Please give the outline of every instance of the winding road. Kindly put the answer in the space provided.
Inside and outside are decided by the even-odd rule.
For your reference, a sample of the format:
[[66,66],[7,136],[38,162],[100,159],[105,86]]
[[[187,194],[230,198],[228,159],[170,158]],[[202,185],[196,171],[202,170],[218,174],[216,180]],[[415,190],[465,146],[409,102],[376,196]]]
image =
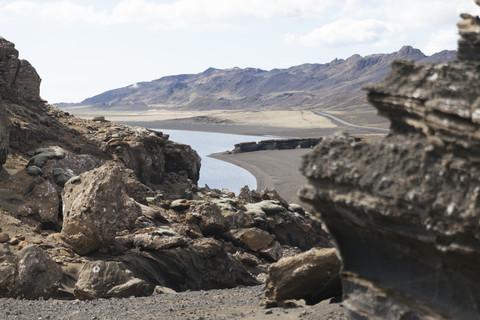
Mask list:
[[372,130],[376,131],[385,132],[389,132],[390,130],[385,128],[381,128],[368,126],[357,125],[343,120],[337,117],[318,110],[312,110],[312,112],[320,116],[322,116],[330,119],[344,125],[351,127],[362,129]]

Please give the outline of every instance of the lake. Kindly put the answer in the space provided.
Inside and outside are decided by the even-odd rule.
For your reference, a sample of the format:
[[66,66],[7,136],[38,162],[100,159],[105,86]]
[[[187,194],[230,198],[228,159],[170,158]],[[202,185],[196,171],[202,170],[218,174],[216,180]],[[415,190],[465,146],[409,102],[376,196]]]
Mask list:
[[160,129],[154,129],[170,135],[170,140],[190,145],[198,153],[202,160],[201,162],[200,179],[198,183],[199,188],[207,185],[211,188],[220,189],[226,188],[238,195],[240,189],[246,185],[252,190],[257,189],[257,183],[255,177],[249,172],[242,168],[224,161],[208,157],[210,154],[233,150],[235,144],[243,142],[259,141],[278,137],[264,136],[256,136],[218,133],[180,130]]

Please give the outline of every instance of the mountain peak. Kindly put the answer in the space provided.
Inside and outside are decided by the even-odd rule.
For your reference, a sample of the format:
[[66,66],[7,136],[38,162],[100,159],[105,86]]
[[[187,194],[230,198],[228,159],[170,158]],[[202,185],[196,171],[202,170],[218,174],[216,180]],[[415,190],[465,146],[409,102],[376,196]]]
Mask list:
[[399,57],[403,58],[412,59],[412,57],[419,59],[422,59],[427,57],[421,50],[414,48],[413,47],[409,45],[405,45],[397,52],[396,53]]

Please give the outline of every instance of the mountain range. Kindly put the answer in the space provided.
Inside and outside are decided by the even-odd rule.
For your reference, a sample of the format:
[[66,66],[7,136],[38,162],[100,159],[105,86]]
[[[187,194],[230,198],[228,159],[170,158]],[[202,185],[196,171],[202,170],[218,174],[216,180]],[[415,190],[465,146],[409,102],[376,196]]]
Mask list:
[[369,108],[364,101],[365,93],[360,89],[364,84],[381,80],[390,70],[390,64],[395,59],[406,59],[418,62],[432,62],[449,61],[456,58],[456,51],[445,50],[429,56],[410,46],[404,46],[398,51],[388,54],[376,54],[363,57],[357,54],[345,59],[337,59],[325,64],[304,64],[284,69],[275,69],[268,71],[256,68],[240,68],[220,69],[210,68],[201,73],[168,76],[148,82],[139,82],[133,85],[108,91],[86,99],[79,103],[57,103],[59,107],[67,108],[83,106],[87,109],[110,111],[125,111],[155,109],[196,110],[306,110],[317,109],[346,111],[360,108]]

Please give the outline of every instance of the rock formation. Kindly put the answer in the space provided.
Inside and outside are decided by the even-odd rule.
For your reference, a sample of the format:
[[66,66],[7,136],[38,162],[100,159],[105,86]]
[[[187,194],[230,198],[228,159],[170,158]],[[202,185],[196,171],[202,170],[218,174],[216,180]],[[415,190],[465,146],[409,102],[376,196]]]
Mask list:
[[16,254],[9,250],[8,245],[2,244],[0,248],[0,296],[5,296],[17,298],[35,299],[42,298],[47,299],[53,296],[60,285],[63,276],[60,266],[55,263],[44,250],[34,245],[29,245],[22,249]]
[[75,297],[82,300],[104,298],[118,297],[145,296],[152,294],[154,288],[143,280],[134,277],[131,271],[125,268],[124,264],[120,262],[108,261],[92,261],[84,264],[79,273],[79,277],[74,290]]
[[258,151],[265,150],[282,150],[286,149],[307,148],[312,148],[320,142],[323,138],[290,138],[288,139],[280,139],[264,140],[257,142],[246,142],[235,144],[234,148],[233,153],[238,153]]
[[108,163],[100,167],[82,174],[75,180],[71,180],[66,184],[62,194],[63,206],[63,227],[59,236],[77,253],[83,255],[101,248],[108,248],[113,242],[116,234],[124,230],[131,230],[136,220],[141,213],[141,207],[126,194],[126,175],[119,166],[113,163]]
[[292,257],[283,258],[279,261],[270,265],[266,285],[266,296],[277,301],[296,299],[304,299],[309,304],[314,304],[321,301],[342,294],[342,289],[339,275],[340,267],[340,262],[338,259],[334,248],[324,249],[315,248]]
[[0,37],[0,96],[1,98],[13,101],[40,101],[39,93],[41,80],[36,71],[27,60],[19,60],[19,53],[15,48],[14,44]]
[[52,297],[90,299],[150,295],[157,285],[177,291],[236,287],[240,285],[255,285],[264,281],[269,263],[316,246],[331,247],[330,239],[320,223],[297,205],[289,205],[273,191],[257,192],[244,189],[240,198],[229,192],[197,187],[201,158],[189,146],[173,142],[161,132],[108,122],[102,116],[91,120],[79,119],[41,100],[38,94],[40,79],[33,68],[25,61],[20,61],[13,44],[0,37],[0,166],[0,197],[0,297],[48,298]]
[[342,135],[324,139],[304,161],[303,171],[310,183],[301,191],[301,198],[314,206],[334,238],[343,263],[342,276],[345,304],[352,319],[475,319],[480,317],[480,274],[477,269],[480,262],[479,219],[480,174],[479,165],[480,140],[479,113],[480,90],[477,84],[480,79],[479,18],[462,14],[464,20],[459,23],[461,38],[459,42],[458,59],[449,63],[422,64],[401,60],[393,63],[391,72],[383,81],[365,87],[368,91],[367,100],[377,108],[379,113],[391,120],[391,133],[382,140],[370,143],[355,142],[352,138]]

